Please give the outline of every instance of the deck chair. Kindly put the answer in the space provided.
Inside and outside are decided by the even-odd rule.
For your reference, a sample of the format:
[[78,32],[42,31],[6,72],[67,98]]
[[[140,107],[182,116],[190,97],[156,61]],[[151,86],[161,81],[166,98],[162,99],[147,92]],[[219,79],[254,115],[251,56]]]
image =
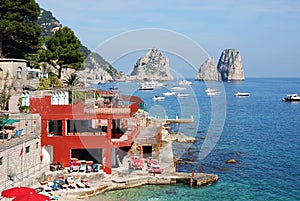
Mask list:
[[19,130],[16,130],[14,135],[11,137],[15,138],[20,136],[20,134]]
[[79,170],[79,172],[85,172],[86,170],[86,162],[81,162]]
[[100,164],[96,163],[95,162],[92,166],[94,172],[99,172],[100,168]]

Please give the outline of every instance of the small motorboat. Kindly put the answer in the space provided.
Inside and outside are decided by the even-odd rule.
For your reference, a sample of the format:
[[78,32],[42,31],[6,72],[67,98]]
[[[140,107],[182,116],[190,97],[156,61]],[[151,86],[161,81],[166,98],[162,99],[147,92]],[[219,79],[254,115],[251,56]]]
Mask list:
[[207,95],[210,96],[216,96],[221,94],[222,93],[218,91],[215,91],[211,92],[207,92]]
[[178,92],[177,97],[188,97],[189,95],[190,94],[185,94],[179,93]]
[[164,100],[165,98],[166,97],[159,96],[155,96],[151,99],[156,100]]
[[208,88],[204,91],[207,93],[217,92],[219,90],[216,89]]
[[234,94],[234,96],[250,96],[250,93],[247,93],[243,92],[245,93],[240,92],[236,92],[238,93]]
[[179,82],[179,85],[192,85],[192,82],[191,81],[183,80]]
[[300,101],[300,97],[295,93],[296,94],[288,94],[287,97],[282,99],[282,101],[288,102],[299,101]]
[[171,88],[173,90],[185,90],[187,88],[184,87],[176,86]]
[[175,94],[175,92],[166,92],[162,94],[165,96],[174,96]]

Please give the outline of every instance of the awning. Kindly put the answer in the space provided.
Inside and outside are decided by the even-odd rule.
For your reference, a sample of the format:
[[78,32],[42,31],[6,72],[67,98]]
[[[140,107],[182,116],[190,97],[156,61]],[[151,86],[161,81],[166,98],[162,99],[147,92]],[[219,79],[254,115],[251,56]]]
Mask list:
[[8,120],[4,119],[2,120],[1,121],[0,126],[2,126],[6,124],[12,124],[16,122],[20,122],[20,120],[14,119],[6,119]]

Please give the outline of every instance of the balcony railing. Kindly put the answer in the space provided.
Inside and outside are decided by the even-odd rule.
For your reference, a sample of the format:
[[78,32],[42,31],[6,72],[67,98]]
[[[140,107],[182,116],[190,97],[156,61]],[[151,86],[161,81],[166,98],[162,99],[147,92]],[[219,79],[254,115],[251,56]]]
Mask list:
[[137,103],[133,103],[135,104],[127,105],[104,105],[96,106],[93,104],[86,104],[85,109],[85,113],[92,114],[111,114],[115,115],[120,114],[126,114],[131,115],[136,112],[137,112],[138,108]]

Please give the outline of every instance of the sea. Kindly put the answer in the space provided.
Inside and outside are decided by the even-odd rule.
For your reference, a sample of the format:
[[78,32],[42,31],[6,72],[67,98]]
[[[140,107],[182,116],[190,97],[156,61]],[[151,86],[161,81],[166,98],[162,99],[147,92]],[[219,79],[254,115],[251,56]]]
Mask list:
[[[111,83],[97,87],[104,89],[114,86],[122,93],[141,97],[145,103],[145,108],[153,118],[188,118],[192,116],[196,121],[192,124],[171,124],[171,132],[181,132],[187,135],[196,137],[197,143],[173,143],[173,151],[176,157],[184,159],[184,163],[176,165],[179,172],[199,172],[201,166],[204,173],[218,174],[219,179],[218,183],[203,187],[191,187],[185,184],[167,185],[148,185],[136,188],[109,192],[87,199],[91,201],[102,200],[123,201],[168,200],[199,200],[203,201],[210,200],[216,201],[237,200],[274,200],[283,201],[300,200],[300,103],[282,102],[283,98],[292,93],[300,93],[300,78],[248,78],[244,81],[238,82],[202,82],[191,80],[193,84],[182,91],[176,91],[180,93],[190,94],[188,97],[167,96],[164,101],[154,101],[152,96],[161,96],[163,92],[172,91],[172,87],[176,85],[178,81],[164,82],[165,86],[147,91],[138,90],[140,83],[130,82]],[[204,91],[208,88],[212,88],[222,92],[218,95],[210,96]],[[233,95],[239,91],[251,93],[249,97],[237,97]],[[225,163],[229,159],[235,159],[236,163]]]

